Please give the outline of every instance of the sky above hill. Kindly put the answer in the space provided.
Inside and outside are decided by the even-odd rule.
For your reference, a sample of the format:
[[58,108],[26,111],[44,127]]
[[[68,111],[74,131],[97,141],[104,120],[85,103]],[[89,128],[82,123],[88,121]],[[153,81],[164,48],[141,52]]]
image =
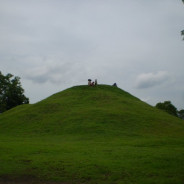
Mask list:
[[0,70],[4,74],[10,73],[21,77],[21,81],[26,95],[30,98],[30,102],[34,103],[43,99],[57,92],[72,86],[87,84],[87,78],[97,79],[99,83],[112,85],[115,81],[119,87],[129,92],[133,95],[152,105],[162,101],[169,100],[179,109],[184,108],[184,42],[179,32],[184,29],[184,4],[179,0],[130,0],[36,0],[27,1],[21,0],[0,0]]

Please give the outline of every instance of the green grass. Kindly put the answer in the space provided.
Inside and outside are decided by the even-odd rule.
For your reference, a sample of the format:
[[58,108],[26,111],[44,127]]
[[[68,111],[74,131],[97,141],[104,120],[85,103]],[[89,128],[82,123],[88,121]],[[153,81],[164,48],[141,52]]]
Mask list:
[[100,85],[95,87],[81,86],[76,86],[56,94],[38,103],[31,105],[23,105],[15,108],[0,115],[0,180],[5,181],[48,181],[65,182],[75,184],[81,183],[96,184],[179,184],[184,182],[184,121],[180,120],[141,101],[137,98],[118,88],[105,85]]

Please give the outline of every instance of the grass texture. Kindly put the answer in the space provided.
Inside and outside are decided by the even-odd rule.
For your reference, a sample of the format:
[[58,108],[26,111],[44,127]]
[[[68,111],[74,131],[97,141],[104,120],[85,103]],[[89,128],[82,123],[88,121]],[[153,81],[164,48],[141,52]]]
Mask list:
[[34,183],[51,182],[63,182],[69,184],[171,184],[180,184],[184,182],[184,121],[179,119],[153,107],[145,103],[128,93],[118,88],[106,85],[99,85],[94,87],[84,86],[76,86],[55,94],[44,100],[35,104],[26,105],[22,105],[8,111],[0,115],[0,181],[33,181]]

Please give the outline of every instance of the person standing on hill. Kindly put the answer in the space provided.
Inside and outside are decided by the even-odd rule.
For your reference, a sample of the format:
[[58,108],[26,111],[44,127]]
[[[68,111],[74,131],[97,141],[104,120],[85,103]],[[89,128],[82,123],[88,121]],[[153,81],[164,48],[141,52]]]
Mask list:
[[91,86],[91,79],[88,79],[88,86]]
[[97,79],[95,79],[95,87],[97,84]]

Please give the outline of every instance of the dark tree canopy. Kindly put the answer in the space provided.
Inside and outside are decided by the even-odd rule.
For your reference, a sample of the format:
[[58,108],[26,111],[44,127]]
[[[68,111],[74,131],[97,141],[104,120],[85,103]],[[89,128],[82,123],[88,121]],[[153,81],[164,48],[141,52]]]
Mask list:
[[178,112],[178,117],[182,119],[184,119],[184,109],[183,109],[179,111]]
[[161,102],[156,104],[156,106],[157,108],[165,111],[170,114],[178,117],[177,110],[177,108],[169,101],[164,101],[166,102],[162,103]]
[[[183,37],[183,41],[184,39],[184,30],[183,31],[182,29],[181,34]],[[184,3],[184,0],[181,1]]]
[[183,41],[184,39],[184,30],[183,31],[182,29],[181,34],[183,37]]
[[15,77],[11,74],[3,75],[0,70],[0,113],[1,113],[14,107],[18,105],[24,104],[28,104],[29,103],[29,99],[24,95],[24,90],[21,85],[19,77]]

